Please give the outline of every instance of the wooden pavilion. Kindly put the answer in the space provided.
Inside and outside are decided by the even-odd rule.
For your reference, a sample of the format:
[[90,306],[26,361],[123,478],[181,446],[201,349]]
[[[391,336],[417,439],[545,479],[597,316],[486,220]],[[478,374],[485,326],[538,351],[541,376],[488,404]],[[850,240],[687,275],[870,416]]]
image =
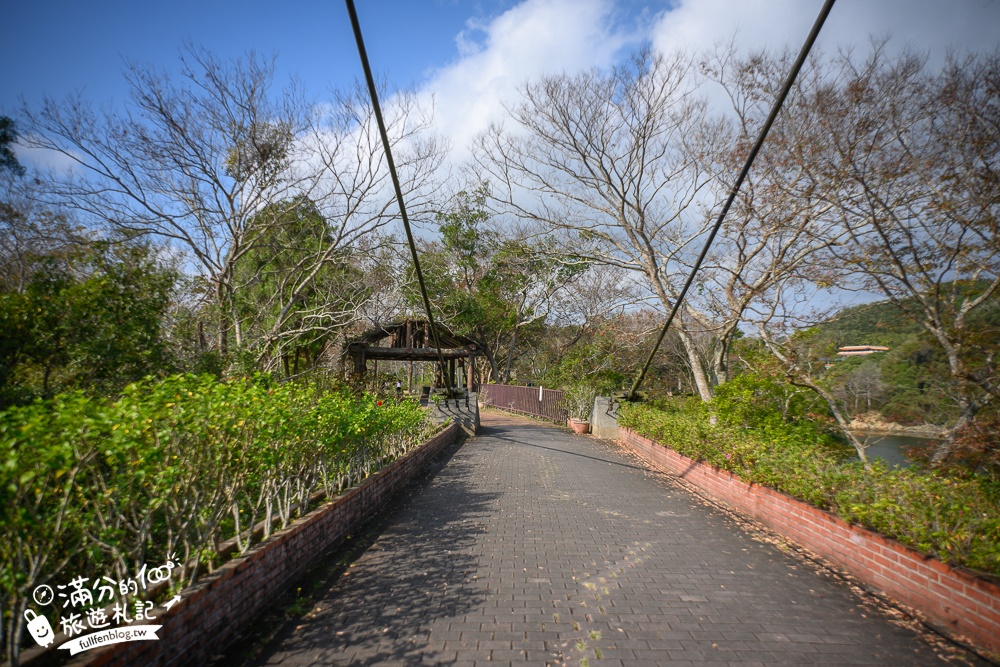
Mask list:
[[[353,372],[361,376],[367,373],[369,360],[373,362],[377,371],[377,361],[384,360],[410,362],[408,387],[412,389],[413,361],[438,362],[438,355],[427,320],[407,319],[368,330],[347,345],[346,352],[353,360]],[[438,368],[435,376],[439,384],[444,385],[444,378],[441,374],[442,370],[448,373],[449,385],[456,388],[464,384],[471,393],[475,382],[475,358],[478,353],[477,345],[470,339],[455,334],[436,322],[438,338],[442,347],[441,353],[446,365],[445,369]]]

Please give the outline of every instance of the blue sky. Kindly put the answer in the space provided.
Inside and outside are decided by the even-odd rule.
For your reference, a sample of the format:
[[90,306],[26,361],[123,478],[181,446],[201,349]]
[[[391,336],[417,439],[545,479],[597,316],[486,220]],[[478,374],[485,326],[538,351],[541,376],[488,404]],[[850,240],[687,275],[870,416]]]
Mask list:
[[[373,67],[397,86],[409,86],[434,103],[437,129],[459,148],[499,114],[524,80],[547,71],[607,67],[644,42],[666,51],[680,46],[700,51],[734,35],[742,46],[799,47],[821,4],[821,0],[356,0]],[[0,48],[0,113],[15,114],[22,98],[33,107],[47,93],[58,100],[76,91],[97,105],[122,100],[126,94],[121,73],[125,59],[166,69],[176,68],[178,51],[186,40],[224,56],[237,56],[251,48],[262,54],[276,54],[280,79],[296,74],[309,96],[323,101],[330,85],[343,89],[361,72],[344,4],[341,0],[227,3],[216,0],[158,2],[24,0],[7,2]],[[947,48],[994,49],[1000,32],[1000,0],[838,0],[818,45],[829,52],[848,44],[864,45],[870,35],[892,33],[896,46],[908,44],[928,51],[932,61],[941,61]]]
[[[501,116],[523,82],[547,72],[611,67],[639,45],[648,44],[662,51],[684,48],[699,52],[731,39],[744,48],[799,48],[823,0],[356,0],[373,68],[396,86],[413,88],[423,104],[434,104],[434,130],[451,142],[453,165],[461,161],[471,138]],[[121,71],[126,60],[167,70],[176,69],[181,46],[187,41],[225,57],[236,57],[249,50],[277,57],[279,86],[294,73],[310,98],[329,100],[328,87],[347,88],[361,71],[343,0],[227,3],[219,0],[176,0],[158,3],[115,0],[9,0],[4,5],[0,58],[0,114],[16,115],[22,99],[34,108],[46,94],[58,100],[77,92],[96,105],[123,101],[127,94]],[[912,47],[925,51],[933,65],[942,62],[948,49],[979,51],[997,48],[1000,37],[1000,0],[838,0],[816,47],[828,53],[853,45],[864,48],[870,36],[892,34],[892,48]],[[41,153],[18,150],[25,166],[60,166]]]
[[[97,102],[125,95],[120,74],[125,58],[169,68],[175,64],[180,46],[186,39],[224,56],[237,56],[251,48],[262,54],[277,54],[279,69],[286,75],[294,72],[314,95],[321,95],[329,84],[344,86],[361,70],[343,1],[275,3],[258,0],[236,3],[216,0],[161,2],[35,0],[14,2],[4,10],[5,24],[0,62],[0,79],[4,82],[0,106],[9,113],[17,107],[21,95],[31,104],[47,93],[58,98],[78,90]],[[361,1],[357,3],[371,56],[378,71],[391,70],[395,82],[406,85],[424,79],[429,71],[456,57],[455,36],[463,30],[468,20],[502,11],[505,3],[495,0],[470,3],[430,0],[417,2]]]

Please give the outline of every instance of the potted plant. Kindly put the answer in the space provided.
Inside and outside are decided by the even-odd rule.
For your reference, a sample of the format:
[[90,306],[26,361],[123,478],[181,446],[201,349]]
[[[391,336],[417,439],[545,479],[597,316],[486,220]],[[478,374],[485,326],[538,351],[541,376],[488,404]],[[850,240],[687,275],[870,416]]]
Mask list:
[[569,426],[575,433],[582,434],[588,433],[590,429],[590,417],[597,391],[591,386],[584,384],[577,384],[565,391],[562,403],[567,412]]

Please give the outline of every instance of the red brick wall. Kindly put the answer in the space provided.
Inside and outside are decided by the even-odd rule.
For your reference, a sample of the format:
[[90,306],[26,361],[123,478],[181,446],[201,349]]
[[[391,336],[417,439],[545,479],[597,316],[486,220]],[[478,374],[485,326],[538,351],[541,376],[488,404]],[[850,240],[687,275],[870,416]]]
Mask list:
[[452,424],[431,440],[367,479],[363,483],[296,521],[244,556],[234,559],[192,588],[183,592],[181,601],[149,623],[164,625],[157,633],[159,640],[120,644],[103,651],[83,652],[72,665],[93,667],[104,666],[150,665],[155,666],[203,664],[227,644],[237,630],[245,626],[276,597],[283,593],[333,545],[367,518],[420,471],[430,459],[454,441],[458,433],[458,425]]
[[690,459],[622,427],[619,441],[662,470],[675,474],[740,512],[760,521],[779,534],[841,566],[866,583],[884,592],[893,598],[922,612],[930,619],[959,635],[963,635],[994,652],[1000,653],[1000,584],[966,569],[950,566],[867,529],[848,524],[835,515],[771,489],[746,483],[736,475]]

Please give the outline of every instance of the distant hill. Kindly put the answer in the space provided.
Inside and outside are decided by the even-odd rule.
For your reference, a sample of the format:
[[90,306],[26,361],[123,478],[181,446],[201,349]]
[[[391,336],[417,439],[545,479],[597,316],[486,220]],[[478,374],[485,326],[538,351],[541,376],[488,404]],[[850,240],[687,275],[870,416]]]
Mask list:
[[[889,300],[845,308],[816,328],[821,340],[828,342],[831,348],[865,345],[887,346],[890,350],[870,355],[840,358],[829,369],[825,377],[834,390],[857,411],[858,407],[876,410],[887,420],[907,424],[944,424],[956,416],[955,402],[947,392],[951,381],[946,357],[937,341]],[[980,308],[970,323],[975,329],[1000,331],[1000,307]],[[942,291],[959,301],[981,290],[981,285],[942,285]]]
[[893,347],[922,332],[922,328],[904,315],[897,306],[888,301],[883,301],[845,308],[828,320],[817,327],[823,336],[833,340],[838,347],[846,345],[883,345]]
[[[828,320],[817,327],[824,336],[834,340],[839,345],[897,345],[912,340],[912,336],[925,334],[923,328],[905,315],[899,308],[888,300],[844,308]],[[986,280],[976,283],[946,283],[941,286],[941,292],[954,298],[957,303],[970,296],[978,294],[989,284]],[[985,323],[992,327],[1000,327],[1000,298],[997,307],[989,308],[980,307],[974,319],[981,325]]]

